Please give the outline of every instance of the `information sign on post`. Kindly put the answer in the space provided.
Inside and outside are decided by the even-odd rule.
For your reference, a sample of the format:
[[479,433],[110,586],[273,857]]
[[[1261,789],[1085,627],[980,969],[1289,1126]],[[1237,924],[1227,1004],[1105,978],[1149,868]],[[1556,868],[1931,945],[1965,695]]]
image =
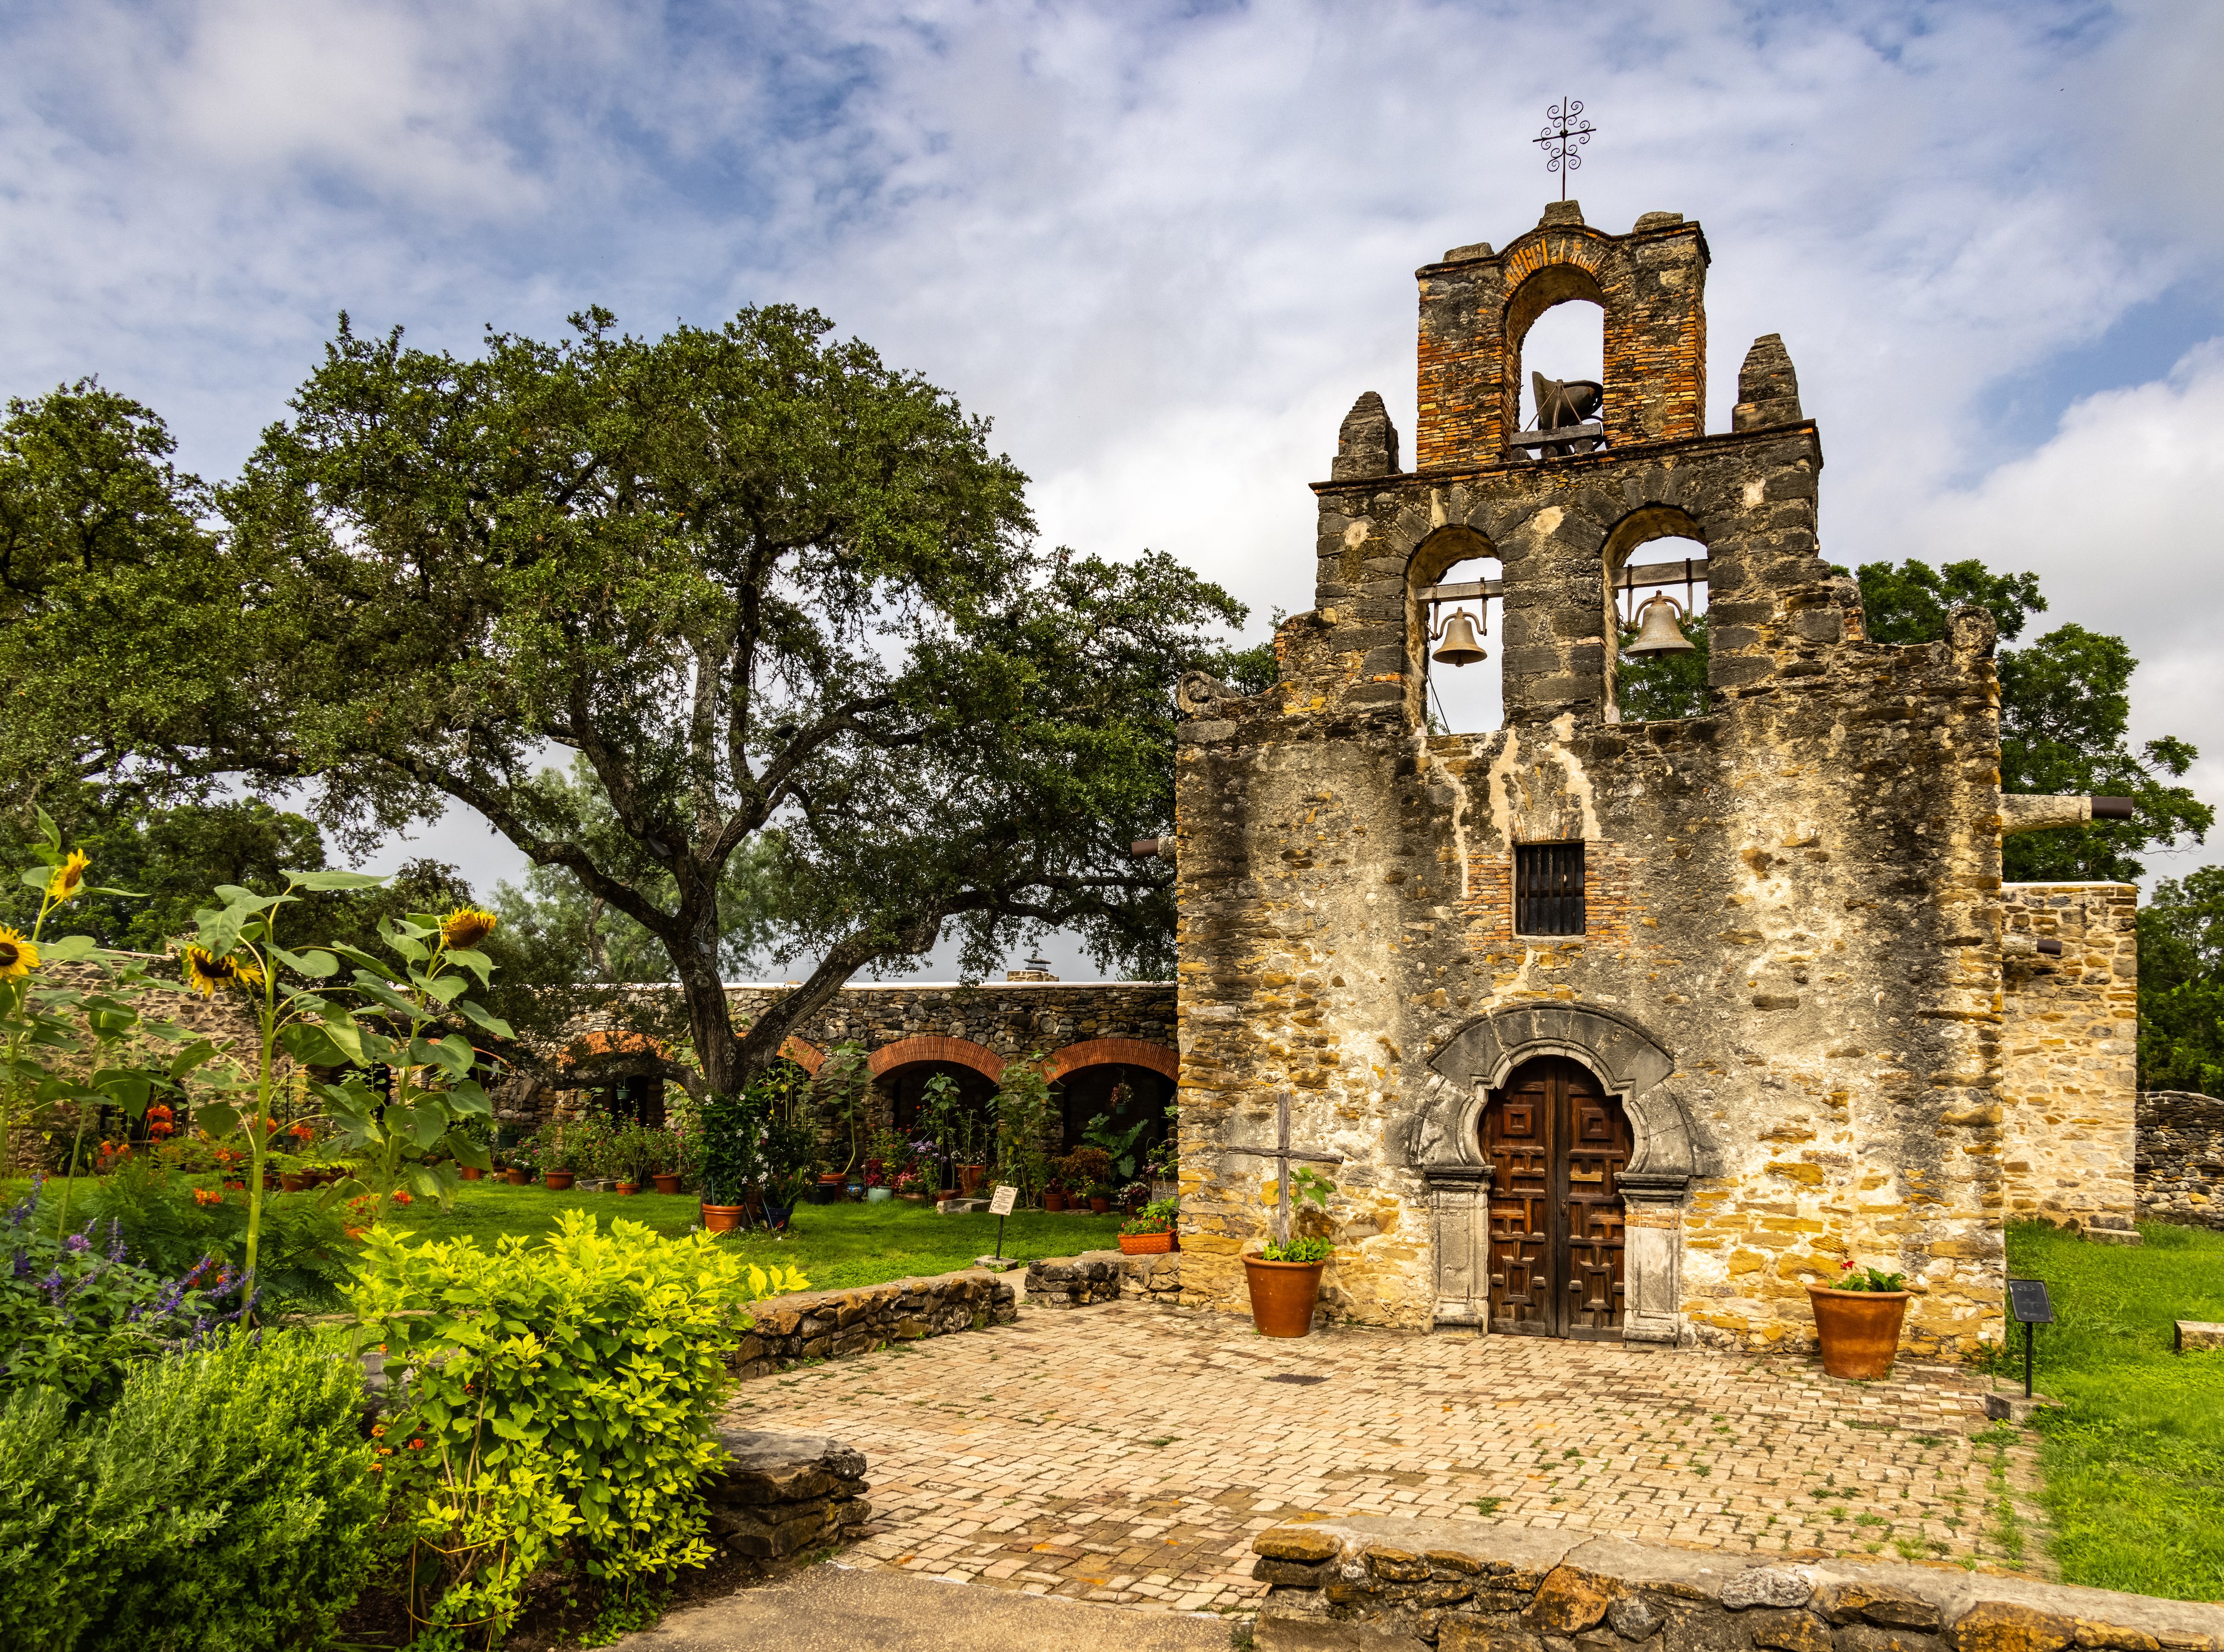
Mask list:
[[2032,1375],[2035,1329],[2037,1325],[2055,1323],[2046,1286],[2043,1281],[2010,1278],[2007,1282],[2011,1317],[2025,1326],[2025,1397],[2031,1398],[2032,1392]]
[[1019,1191],[1016,1187],[1009,1185],[998,1185],[995,1190],[990,1205],[990,1210],[999,1219],[998,1240],[995,1255],[997,1260],[1001,1260],[1001,1244],[1004,1230],[1004,1220],[1015,1206]]

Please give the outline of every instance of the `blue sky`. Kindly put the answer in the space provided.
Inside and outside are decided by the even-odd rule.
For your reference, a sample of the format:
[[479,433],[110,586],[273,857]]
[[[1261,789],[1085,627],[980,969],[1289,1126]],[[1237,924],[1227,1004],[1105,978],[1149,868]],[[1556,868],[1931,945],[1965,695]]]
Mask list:
[[[547,335],[590,301],[645,332],[774,299],[807,301],[995,419],[1052,540],[1116,555],[1148,545],[1181,554],[1265,612],[1308,606],[1311,496],[1352,398],[1376,389],[1412,440],[1414,268],[1455,244],[1518,234],[1556,190],[1531,145],[1549,102],[1573,93],[1600,128],[1574,183],[1590,223],[1617,231],[1655,208],[1700,218],[1709,239],[1711,426],[1726,427],[1738,364],[1755,334],[1781,332],[1825,442],[1824,550],[1836,561],[1970,555],[2040,573],[2058,618],[2125,634],[2141,658],[2135,725],[2201,744],[2200,789],[2224,801],[2224,617],[2214,501],[2224,497],[2224,169],[2218,168],[2224,7],[2193,4],[1345,3],[763,4],[110,3],[15,4],[0,13],[1,389],[26,395],[88,372],[161,409],[203,474],[231,475],[315,358],[337,313],[461,351],[488,325]],[[450,820],[420,842],[490,882],[516,863],[470,823]]]

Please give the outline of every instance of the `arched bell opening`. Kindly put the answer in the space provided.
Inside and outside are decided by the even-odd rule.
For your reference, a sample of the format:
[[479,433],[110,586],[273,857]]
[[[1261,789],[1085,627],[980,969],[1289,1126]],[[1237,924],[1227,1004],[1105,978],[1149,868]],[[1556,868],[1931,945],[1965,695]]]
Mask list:
[[1709,708],[1709,553],[1702,529],[1687,513],[1672,506],[1647,505],[1625,517],[1608,535],[1602,556],[1602,598],[1617,648],[1608,655],[1605,702],[1612,721],[1635,723],[1702,716]]
[[1420,544],[1409,564],[1406,636],[1408,716],[1433,734],[1492,732],[1504,725],[1504,702],[1500,655],[1504,614],[1502,567],[1494,547],[1480,532],[1456,524],[1438,529]]
[[[1516,413],[1513,458],[1551,459],[1597,448],[1615,387],[1608,380],[1605,354],[1606,296],[1595,275],[1577,264],[1552,264],[1532,274],[1509,297],[1505,313],[1505,405]],[[1548,445],[1523,440],[1526,436],[1564,427],[1589,427],[1592,434]]]

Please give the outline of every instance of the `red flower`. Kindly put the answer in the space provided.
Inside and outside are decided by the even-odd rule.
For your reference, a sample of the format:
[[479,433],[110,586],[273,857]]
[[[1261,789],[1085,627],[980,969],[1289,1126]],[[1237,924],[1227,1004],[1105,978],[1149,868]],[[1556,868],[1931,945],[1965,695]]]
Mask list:
[[391,1195],[391,1202],[396,1205],[406,1206],[413,1202],[412,1196],[405,1191],[397,1191]]
[[205,1206],[223,1204],[223,1193],[215,1190],[198,1187],[193,1190],[193,1197],[197,1205]]

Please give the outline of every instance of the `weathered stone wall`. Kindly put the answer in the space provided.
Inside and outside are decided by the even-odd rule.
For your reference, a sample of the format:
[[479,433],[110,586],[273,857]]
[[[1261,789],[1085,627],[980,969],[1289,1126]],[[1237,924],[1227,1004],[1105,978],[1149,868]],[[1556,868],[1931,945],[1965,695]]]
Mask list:
[[2065,1652],[2068,1647],[2211,1652],[2224,1649],[2224,1607],[1883,1562],[1787,1563],[1769,1558],[1664,1548],[1609,1538],[1489,1522],[1366,1516],[1274,1528],[1256,1537],[1254,1576],[1271,1584],[1254,1631],[1259,1652],[1414,1652],[1431,1645],[1447,1652],[1540,1652],[1572,1646],[1586,1652]]
[[[1485,1096],[1521,1060],[1548,1053],[1583,1061],[1623,1104],[1637,1142],[1626,1174],[1627,1336],[1768,1345],[1812,1339],[1806,1284],[1834,1278],[1848,1258],[1910,1275],[1909,1347],[1918,1354],[1964,1351],[1998,1332],[2001,1294],[2000,932],[1997,688],[1989,617],[1961,610],[1939,643],[1895,647],[1866,641],[1857,587],[1829,572],[1816,531],[1820,440],[1798,413],[1781,349],[1755,352],[1740,401],[1786,419],[1726,435],[1644,439],[1543,463],[1505,459],[1487,444],[1431,470],[1320,484],[1315,605],[1279,631],[1279,681],[1260,696],[1216,699],[1181,727],[1177,763],[1185,1285],[1240,1308],[1240,1251],[1268,1231],[1269,1167],[1229,1150],[1272,1141],[1273,1094],[1294,1095],[1293,1139],[1345,1155],[1324,1229],[1340,1247],[1324,1288],[1336,1312],[1387,1326],[1477,1322],[1488,1203],[1475,1123]],[[1610,579],[1639,546],[1671,534],[1708,546],[1712,642],[1706,715],[1642,725],[1617,721]],[[1483,556],[1502,566],[1505,728],[1467,736],[1425,732],[1425,588],[1453,564]],[[1517,845],[1579,840],[1585,845],[1594,924],[1579,938],[1514,934],[1509,882]],[[1542,229],[1503,256],[1551,247]]]
[[1026,1272],[1026,1296],[1029,1307],[1058,1309],[1082,1307],[1118,1300],[1122,1293],[1122,1254],[1117,1250],[1084,1252],[1071,1256],[1040,1259],[1030,1263]]
[[2137,1128],[2137,889],[2123,883],[2006,884],[2001,892],[2006,934],[2061,942],[2061,956],[2011,956],[2004,959],[2001,1101],[2003,1195],[2009,1217],[2041,1218],[2103,1238],[2113,1234],[2136,1240],[2133,1168]]
[[900,1280],[853,1289],[798,1293],[764,1300],[749,1309],[756,1324],[736,1351],[732,1367],[742,1378],[754,1377],[784,1370],[804,1359],[837,1358],[866,1352],[885,1343],[914,1340],[1015,1321],[1018,1294],[1010,1279],[976,1268],[941,1275]]
[[844,1540],[870,1519],[871,1505],[865,1498],[867,1460],[861,1453],[831,1438],[721,1428],[717,1436],[729,1454],[728,1462],[703,1486],[711,1536],[733,1552],[757,1559],[778,1559]]
[[2145,1219],[2224,1228],[2224,1100],[2193,1092],[2144,1092],[2138,1097],[2137,1197],[2139,1214]]

